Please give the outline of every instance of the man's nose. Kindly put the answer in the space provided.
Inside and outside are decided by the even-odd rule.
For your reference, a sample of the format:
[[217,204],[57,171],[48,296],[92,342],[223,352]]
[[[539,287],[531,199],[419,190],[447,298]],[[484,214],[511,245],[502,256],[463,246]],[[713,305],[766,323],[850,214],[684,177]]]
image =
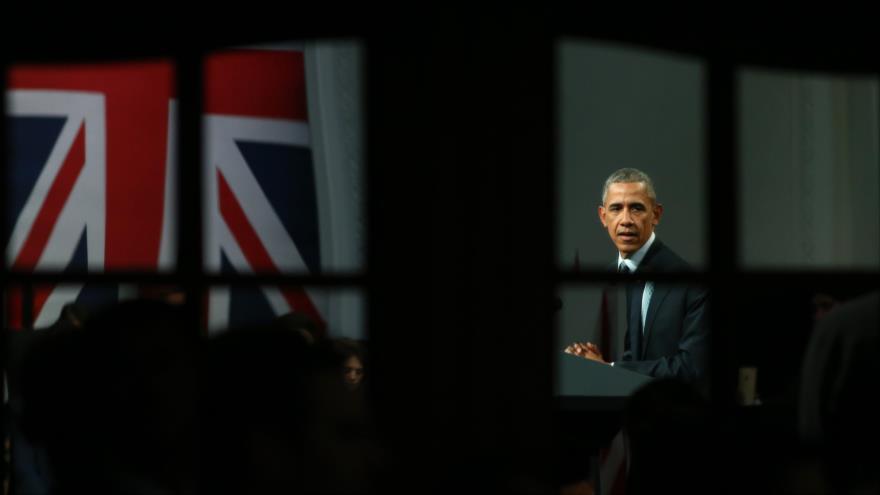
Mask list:
[[632,217],[630,213],[630,210],[626,209],[624,209],[622,213],[621,220],[621,225],[631,225],[634,223]]

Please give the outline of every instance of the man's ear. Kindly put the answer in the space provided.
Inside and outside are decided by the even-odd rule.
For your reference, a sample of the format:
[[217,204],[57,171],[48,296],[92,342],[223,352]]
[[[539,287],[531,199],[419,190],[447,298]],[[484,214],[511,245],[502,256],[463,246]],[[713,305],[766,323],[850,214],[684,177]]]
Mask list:
[[663,212],[663,205],[656,202],[653,208],[654,210],[654,216],[653,225],[655,225],[656,226],[659,222],[662,216]]
[[599,204],[598,209],[598,215],[599,219],[603,226],[603,227],[607,228],[607,226],[604,218],[605,212],[604,206]]

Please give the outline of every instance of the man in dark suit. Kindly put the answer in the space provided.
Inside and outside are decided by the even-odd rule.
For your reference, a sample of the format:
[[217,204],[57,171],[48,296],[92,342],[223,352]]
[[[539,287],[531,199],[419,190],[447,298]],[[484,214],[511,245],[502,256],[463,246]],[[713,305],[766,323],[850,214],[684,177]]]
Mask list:
[[674,377],[690,383],[700,382],[706,374],[708,351],[707,291],[697,287],[654,283],[649,275],[658,273],[691,271],[690,265],[657,239],[654,230],[662,217],[663,207],[657,200],[651,179],[638,169],[624,168],[613,173],[606,181],[603,191],[602,205],[598,208],[599,218],[619,252],[614,268],[620,272],[633,274],[634,281],[627,285],[627,332],[623,356],[619,361],[607,363],[594,343],[575,343],[565,348],[566,352],[654,377]]

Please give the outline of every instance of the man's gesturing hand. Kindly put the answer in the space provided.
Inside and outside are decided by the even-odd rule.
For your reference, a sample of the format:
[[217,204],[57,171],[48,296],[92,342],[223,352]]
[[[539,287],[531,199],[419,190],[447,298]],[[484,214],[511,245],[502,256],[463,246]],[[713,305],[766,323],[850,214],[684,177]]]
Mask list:
[[588,359],[607,364],[597,346],[589,342],[585,343],[577,343],[577,342],[567,346],[564,350],[564,352],[582,357]]

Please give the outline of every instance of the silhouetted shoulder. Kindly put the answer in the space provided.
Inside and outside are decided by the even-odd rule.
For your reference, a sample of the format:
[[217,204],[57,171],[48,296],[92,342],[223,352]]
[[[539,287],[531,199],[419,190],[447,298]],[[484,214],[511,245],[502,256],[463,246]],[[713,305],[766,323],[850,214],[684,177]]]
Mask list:
[[830,312],[818,324],[819,331],[832,332],[845,331],[851,327],[855,333],[861,331],[867,335],[876,336],[878,317],[880,313],[880,292],[874,292],[842,304]]

